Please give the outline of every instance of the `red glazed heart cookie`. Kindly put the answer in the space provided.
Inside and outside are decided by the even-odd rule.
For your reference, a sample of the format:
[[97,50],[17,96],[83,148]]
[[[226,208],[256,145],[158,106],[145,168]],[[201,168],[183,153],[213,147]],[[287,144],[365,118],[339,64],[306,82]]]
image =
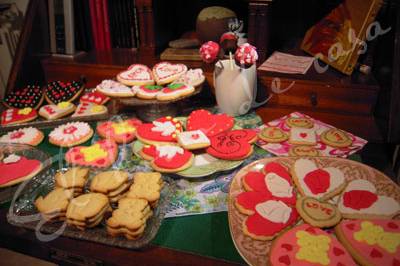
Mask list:
[[102,105],[106,103],[111,99],[99,91],[93,91],[91,92],[86,93],[80,98],[80,102],[87,102]]
[[193,163],[194,155],[190,152],[178,146],[172,145],[168,145],[156,146],[153,145],[149,146],[145,146],[140,152],[143,158],[151,161],[151,165],[156,171],[163,172],[178,172],[186,169],[190,167]]
[[391,218],[400,212],[400,204],[393,198],[381,195],[378,194],[375,186],[369,181],[359,179],[361,180],[354,180],[348,183],[339,200],[338,207],[344,218],[360,219],[365,218]]
[[151,123],[141,124],[143,125],[138,126],[137,131],[137,138],[143,142],[149,144],[156,144],[162,142],[169,142],[173,143],[177,141],[176,140],[177,134],[183,131],[181,123],[175,118],[169,116],[163,117],[156,120]]
[[271,265],[287,266],[292,265],[300,266],[319,265],[351,266],[356,264],[349,253],[341,243],[333,236],[318,228],[306,224],[302,224],[291,229],[280,236],[273,242],[269,259]]
[[93,135],[93,131],[88,123],[82,122],[69,122],[71,123],[64,124],[59,126],[49,133],[49,142],[55,145],[63,147],[69,147],[83,143],[90,139]]
[[343,220],[340,224],[335,227],[335,231],[338,238],[351,253],[360,265],[377,265],[375,266],[391,265],[395,266],[399,265],[400,259],[400,220],[363,220]]
[[26,128],[22,128],[9,132],[6,134],[0,137],[0,142],[5,143],[13,143],[26,144],[30,145],[35,146],[42,142],[44,135],[41,131],[33,127],[28,127]]
[[118,153],[118,148],[117,144],[113,141],[109,140],[101,140],[88,147],[86,146],[80,146],[69,149],[65,156],[65,160],[69,163],[74,165],[85,166],[89,166],[103,168],[110,167],[115,161],[117,157]]
[[307,159],[299,159],[293,164],[292,170],[291,170],[293,179],[300,193],[305,196],[308,196],[320,199],[326,199],[330,198],[339,193],[343,190],[346,185],[345,179],[343,173],[338,169],[334,167],[318,168],[316,164],[312,161]]
[[234,125],[234,120],[231,116],[224,114],[215,114],[217,115],[211,114],[209,111],[202,109],[196,110],[191,113],[188,118],[186,127],[188,131],[197,130],[197,129],[201,130],[209,137],[215,136],[215,135],[232,129]]
[[187,69],[186,65],[182,64],[172,64],[168,62],[160,62],[154,66],[152,71],[154,78],[154,79],[158,85],[162,85],[170,83],[177,79],[187,71]]
[[154,83],[152,72],[146,65],[138,64],[132,64],[127,70],[122,72],[117,75],[117,80],[123,84],[125,85],[132,86],[151,85],[155,84]]
[[33,159],[29,159],[21,155],[12,154],[4,158],[0,164],[0,187],[5,187],[13,185],[21,182],[30,178],[39,173],[42,168],[42,164],[40,161]]
[[4,125],[10,125],[22,123],[34,120],[37,116],[37,112],[36,110],[29,107],[22,109],[16,109],[14,108],[8,109],[2,112],[1,117],[1,124]]
[[135,138],[136,134],[136,128],[143,123],[137,119],[133,118],[125,120],[116,122],[112,121],[108,121],[103,123],[100,123],[97,127],[97,131],[100,136],[104,138],[113,140],[118,143],[127,143],[132,142]]
[[206,149],[207,153],[217,158],[228,160],[241,160],[251,155],[253,151],[252,145],[250,143],[255,141],[257,137],[256,131],[248,129],[244,129],[242,130],[233,130],[228,132],[224,132],[210,138],[211,145]]

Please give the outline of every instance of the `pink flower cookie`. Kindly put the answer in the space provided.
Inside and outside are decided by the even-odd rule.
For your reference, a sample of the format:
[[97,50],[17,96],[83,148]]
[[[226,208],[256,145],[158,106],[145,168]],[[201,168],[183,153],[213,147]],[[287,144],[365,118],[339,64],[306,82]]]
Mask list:
[[63,147],[68,147],[78,145],[85,142],[91,138],[93,134],[93,130],[91,128],[88,123],[82,122],[69,122],[71,123],[64,124],[59,126],[49,133],[49,142],[55,145]]
[[9,132],[6,134],[0,137],[0,142],[5,143],[11,143],[26,144],[30,145],[35,146],[41,143],[44,137],[44,135],[41,131],[36,128],[32,127],[28,127],[26,128],[22,128]]

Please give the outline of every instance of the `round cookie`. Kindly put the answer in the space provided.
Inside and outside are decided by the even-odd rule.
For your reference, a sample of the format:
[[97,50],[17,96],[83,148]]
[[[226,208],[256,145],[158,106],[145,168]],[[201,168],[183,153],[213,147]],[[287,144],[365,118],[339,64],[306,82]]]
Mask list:
[[42,142],[44,135],[41,131],[33,127],[28,127],[26,128],[22,128],[9,132],[6,134],[0,137],[0,142],[5,143],[13,143],[26,144],[30,145],[35,146]]
[[293,127],[308,128],[312,128],[314,125],[313,121],[311,119],[307,118],[298,118],[292,117],[286,119],[285,122],[288,127]]
[[304,220],[304,221],[313,226],[321,228],[331,227],[339,223],[341,219],[341,214],[337,208],[333,205],[329,203],[320,201],[314,198],[310,197],[302,197],[297,199],[296,206],[297,211]]
[[289,156],[294,156],[309,157],[313,157],[320,156],[320,153],[315,147],[303,145],[299,145],[301,146],[292,146],[289,150]]
[[6,157],[0,162],[0,188],[14,185],[31,178],[41,171],[42,167],[42,163],[38,160],[33,159],[29,159],[21,155],[11,154]]
[[78,145],[85,142],[91,138],[94,133],[89,124],[84,122],[69,122],[71,123],[64,124],[59,126],[49,133],[49,142],[55,145],[62,147],[69,147],[73,146]]
[[342,148],[350,146],[352,143],[352,141],[349,135],[343,131],[335,128],[330,128],[332,129],[327,130],[322,133],[320,138],[322,142],[328,145],[333,147]]
[[277,127],[264,127],[260,132],[258,135],[258,137],[264,141],[271,143],[279,143],[287,140],[288,138],[288,136],[284,131]]

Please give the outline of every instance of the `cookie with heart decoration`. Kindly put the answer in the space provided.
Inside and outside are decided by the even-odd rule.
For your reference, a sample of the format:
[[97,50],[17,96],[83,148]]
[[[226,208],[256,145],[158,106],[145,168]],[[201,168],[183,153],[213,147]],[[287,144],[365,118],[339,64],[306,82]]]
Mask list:
[[357,179],[349,182],[339,199],[338,208],[344,218],[353,219],[382,219],[391,218],[400,213],[400,205],[398,201],[393,198],[379,194],[374,184],[366,180]]
[[296,208],[301,217],[305,220],[304,221],[313,226],[323,228],[327,227],[331,227],[339,223],[341,219],[341,214],[335,205],[331,204],[327,202],[323,202],[313,198],[309,197],[302,197],[297,200],[296,204]]
[[46,87],[45,93],[45,97],[48,103],[53,104],[57,104],[61,102],[71,102],[75,100],[80,95],[84,88],[84,87],[83,83],[76,81],[70,81],[66,82],[62,81],[52,81],[54,82],[49,82]]
[[17,184],[34,176],[41,171],[42,167],[42,163],[38,160],[34,159],[30,159],[21,155],[11,154],[6,157],[0,162],[0,187],[6,187],[11,186]]
[[190,167],[193,163],[194,157],[193,153],[175,145],[164,145],[158,146],[152,145],[148,146],[147,144],[140,152],[140,153],[144,159],[151,160],[151,165],[153,169],[159,172],[164,172],[168,173],[177,172],[184,170]]
[[0,137],[0,142],[3,143],[11,143],[26,144],[30,145],[35,146],[42,142],[44,135],[41,131],[36,128],[32,127],[28,127],[26,128],[22,128],[12,131],[11,131],[4,135]]
[[14,108],[8,109],[2,112],[1,117],[1,124],[4,125],[11,125],[18,124],[26,122],[31,121],[37,118],[38,115],[36,110],[29,107],[25,107],[27,108],[20,109],[16,109]]
[[49,120],[52,120],[67,116],[67,115],[71,113],[76,109],[75,105],[69,102],[61,102],[56,105],[46,105],[42,106],[39,110],[39,115]]
[[360,265],[373,265],[377,266],[390,265],[394,266],[400,263],[400,220],[368,220],[362,219],[360,220],[343,220],[340,224],[335,227],[335,233],[339,240],[346,248]]
[[126,71],[120,72],[117,76],[117,80],[123,84],[126,85],[131,86],[152,85],[154,84],[154,81],[152,72],[150,68],[145,65],[139,64],[132,64]]
[[3,100],[3,104],[8,108],[14,108],[21,109],[29,107],[30,108],[37,109],[42,103],[44,98],[44,94],[42,89],[40,86],[28,85],[27,87],[11,92],[6,95]]
[[301,266],[310,265],[334,265],[338,266],[357,265],[353,260],[351,255],[341,243],[332,235],[327,233],[319,228],[313,227],[307,224],[302,224],[287,231],[274,240],[269,256],[269,261],[270,265],[278,265],[282,266],[297,265]]
[[120,121],[109,121],[101,123],[97,126],[97,131],[100,136],[104,138],[113,140],[118,143],[127,143],[131,142],[135,139],[136,135],[136,128],[143,123],[137,119],[133,118],[129,119]]
[[162,89],[156,96],[157,100],[162,101],[166,101],[175,99],[186,96],[191,94],[195,91],[194,87],[189,85],[185,85],[181,83],[173,83],[175,84],[170,84]]
[[312,129],[293,127],[290,130],[290,134],[289,141],[287,141],[291,144],[298,145],[310,145],[312,146],[316,144],[316,135],[314,130]]
[[192,112],[188,117],[186,127],[188,131],[196,130],[198,129],[202,131],[209,137],[215,136],[215,135],[232,129],[234,125],[234,118],[226,114],[213,114],[208,111],[203,109],[199,109]]
[[104,80],[99,84],[97,85],[96,90],[108,96],[113,97],[131,97],[135,96],[136,92],[136,86],[132,87],[129,87],[116,81],[112,80]]
[[101,105],[85,102],[79,104],[75,111],[72,115],[72,117],[82,117],[87,116],[100,115],[107,114],[108,112],[107,106]]
[[137,127],[137,132],[136,137],[141,141],[148,144],[156,144],[168,142],[171,143],[175,143],[178,134],[184,130],[181,123],[178,119],[167,116],[168,117],[163,117],[156,120],[151,123],[146,123],[141,125]]
[[117,158],[118,152],[118,146],[114,141],[110,140],[100,140],[90,146],[80,146],[74,147],[69,149],[65,155],[65,160],[69,163],[73,165],[85,166],[92,167],[105,168],[109,167],[114,163]]
[[169,62],[160,62],[153,67],[152,71],[154,78],[154,79],[158,85],[162,85],[170,83],[174,81],[180,77],[181,75],[185,74],[187,70],[187,66],[183,64],[173,64]]
[[221,133],[210,138],[211,145],[206,150],[207,153],[217,158],[225,160],[241,160],[246,158],[251,155],[253,151],[253,147],[250,143],[254,142],[257,138],[257,134],[254,130],[246,129],[240,130],[234,130],[226,132]]
[[85,93],[80,99],[80,102],[85,102],[97,104],[102,105],[106,103],[111,99],[104,94],[96,90],[94,91]]
[[343,172],[338,169],[334,167],[319,168],[314,162],[308,159],[297,159],[293,165],[291,171],[292,177],[296,185],[298,190],[303,196],[307,196],[312,197],[323,200],[328,199],[338,194],[345,188],[346,184]]
[[93,134],[93,131],[88,123],[82,122],[69,122],[71,123],[64,124],[57,127],[49,133],[49,142],[55,145],[63,147],[68,147],[81,144],[85,142],[91,138]]

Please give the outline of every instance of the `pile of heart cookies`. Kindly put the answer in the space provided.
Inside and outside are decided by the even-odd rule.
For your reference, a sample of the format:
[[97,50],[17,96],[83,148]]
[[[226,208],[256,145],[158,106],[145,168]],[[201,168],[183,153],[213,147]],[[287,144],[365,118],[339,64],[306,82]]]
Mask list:
[[117,81],[111,80],[104,80],[97,86],[97,90],[112,97],[131,97],[135,96],[142,99],[156,99],[160,101],[166,101],[180,98],[193,93],[196,87],[200,85],[204,82],[205,78],[201,69],[192,69],[188,70],[187,66],[183,64],[173,64],[169,62],[160,62],[151,69],[148,66],[140,64],[133,64],[126,70],[119,73],[116,77]]
[[[400,221],[393,218],[400,213],[400,204],[397,198],[393,198],[374,183],[366,179],[355,179],[352,174],[355,170],[339,167],[334,162],[328,165],[318,158],[314,159],[309,157],[269,160],[261,167],[257,167],[238,175],[238,181],[234,180],[234,192],[232,199],[232,204],[241,217],[241,229],[244,236],[257,241],[271,241],[267,261],[272,265],[358,265],[397,265],[400,260]],[[333,229],[336,234],[337,238],[332,235]],[[240,237],[240,241],[244,243],[244,238]],[[356,174],[360,178],[364,175]]]
[[175,173],[189,168],[193,165],[195,153],[206,153],[218,159],[235,161],[242,160],[250,156],[253,152],[253,148],[252,143],[256,141],[257,137],[256,132],[250,129],[233,129],[234,125],[234,121],[233,117],[223,114],[213,114],[208,111],[203,109],[192,111],[187,119],[185,124],[176,118],[170,117],[162,117],[150,123],[145,123],[137,127],[136,137],[144,144],[139,153],[142,158],[149,161],[152,168],[159,172],[168,172]]

